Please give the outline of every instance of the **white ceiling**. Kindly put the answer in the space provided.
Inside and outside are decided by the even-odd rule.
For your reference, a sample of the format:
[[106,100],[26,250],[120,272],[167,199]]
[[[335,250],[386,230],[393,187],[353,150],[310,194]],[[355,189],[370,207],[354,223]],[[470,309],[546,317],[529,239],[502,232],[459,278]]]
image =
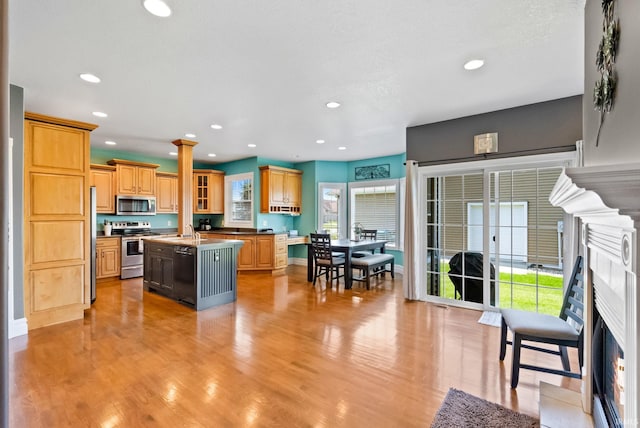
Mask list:
[[[189,132],[197,134],[194,158],[202,161],[223,162],[253,156],[296,162],[311,160],[355,160],[405,152],[405,127],[570,96],[583,93],[583,54],[584,0],[450,0],[446,1],[418,0],[167,0],[173,11],[171,18],[156,18],[145,11],[140,0],[10,0],[10,82],[25,89],[25,108],[29,111],[99,124],[92,134],[92,146],[130,151],[166,158],[175,147],[170,142]],[[485,59],[485,67],[471,72],[463,70],[463,62],[478,57]],[[94,73],[103,80],[98,85],[84,82],[77,77],[84,72]],[[339,109],[329,110],[324,104],[334,99],[343,104]],[[109,114],[104,120],[91,115],[94,110]],[[104,146],[104,140],[116,140],[117,146]],[[217,131],[210,128],[212,122],[225,127]],[[327,140],[323,145],[316,144],[317,139]]]

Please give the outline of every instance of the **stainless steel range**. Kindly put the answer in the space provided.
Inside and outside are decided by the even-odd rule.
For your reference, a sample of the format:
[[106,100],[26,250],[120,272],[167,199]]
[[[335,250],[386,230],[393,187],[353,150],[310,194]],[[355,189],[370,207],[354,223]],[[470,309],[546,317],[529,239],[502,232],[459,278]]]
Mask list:
[[146,236],[158,235],[150,231],[151,227],[149,222],[114,222],[112,229],[113,234],[122,235],[121,242],[121,279],[125,279],[143,276],[143,257],[144,245],[143,238]]

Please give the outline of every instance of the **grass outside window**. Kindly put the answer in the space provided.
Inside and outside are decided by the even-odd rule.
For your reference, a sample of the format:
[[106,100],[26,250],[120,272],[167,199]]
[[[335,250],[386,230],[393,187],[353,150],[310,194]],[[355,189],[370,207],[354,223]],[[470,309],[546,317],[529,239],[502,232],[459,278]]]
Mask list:
[[[543,313],[553,315],[559,315],[563,297],[563,275],[531,271],[526,273],[500,272],[497,279],[499,287],[499,308],[511,308]],[[456,299],[454,286],[448,275],[449,265],[445,261],[441,266],[440,277],[444,284],[441,297]]]

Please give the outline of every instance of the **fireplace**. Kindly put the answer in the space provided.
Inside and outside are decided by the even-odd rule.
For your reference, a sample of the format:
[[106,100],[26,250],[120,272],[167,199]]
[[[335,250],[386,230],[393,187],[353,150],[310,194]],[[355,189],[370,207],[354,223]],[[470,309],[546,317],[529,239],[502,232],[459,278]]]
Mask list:
[[639,355],[640,307],[639,272],[640,261],[638,235],[640,218],[640,164],[632,164],[566,169],[559,178],[549,198],[551,204],[562,208],[577,221],[578,250],[585,258],[585,348],[582,388],[582,406],[584,411],[593,415],[594,423],[604,426],[638,426],[639,420],[640,360]]
[[596,313],[596,322],[593,334],[593,344],[592,348],[593,362],[594,407],[593,411],[596,428],[603,427],[623,428],[624,402],[624,352],[602,318]]

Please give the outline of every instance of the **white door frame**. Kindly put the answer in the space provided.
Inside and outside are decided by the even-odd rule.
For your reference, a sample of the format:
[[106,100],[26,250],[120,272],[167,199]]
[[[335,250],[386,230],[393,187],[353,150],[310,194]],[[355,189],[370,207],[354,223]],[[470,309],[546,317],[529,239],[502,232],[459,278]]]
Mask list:
[[338,234],[340,238],[349,238],[349,230],[347,216],[348,195],[346,183],[332,182],[318,182],[318,201],[317,222],[316,220],[317,225],[316,230],[320,231],[322,228],[322,216],[323,188],[330,188],[337,189],[341,195],[341,199],[338,203]]
[[[489,200],[489,185],[488,175],[493,172],[507,169],[511,170],[542,167],[563,164],[567,167],[572,166],[578,162],[579,152],[575,151],[556,153],[485,160],[419,167],[418,172],[418,182],[420,198],[420,224],[426,224],[426,210],[427,188],[425,184],[428,178],[457,175],[464,175],[476,173],[484,173],[483,195],[484,201]],[[489,303],[489,286],[484,286],[484,303],[482,304],[427,295],[425,300],[435,302],[469,308],[489,310],[493,308]],[[484,248],[483,254],[489,254],[490,222],[483,223]],[[484,284],[490,284],[490,257],[484,257]],[[420,263],[419,272],[422,286],[427,287],[427,281],[425,263]],[[427,260],[426,245],[418,245],[419,260]],[[420,228],[419,242],[423,243],[427,242],[426,228]],[[484,218],[489,218],[490,213],[488,204],[484,204]],[[499,296],[496,277],[496,305]],[[496,212],[496,225],[499,225],[499,219]]]

